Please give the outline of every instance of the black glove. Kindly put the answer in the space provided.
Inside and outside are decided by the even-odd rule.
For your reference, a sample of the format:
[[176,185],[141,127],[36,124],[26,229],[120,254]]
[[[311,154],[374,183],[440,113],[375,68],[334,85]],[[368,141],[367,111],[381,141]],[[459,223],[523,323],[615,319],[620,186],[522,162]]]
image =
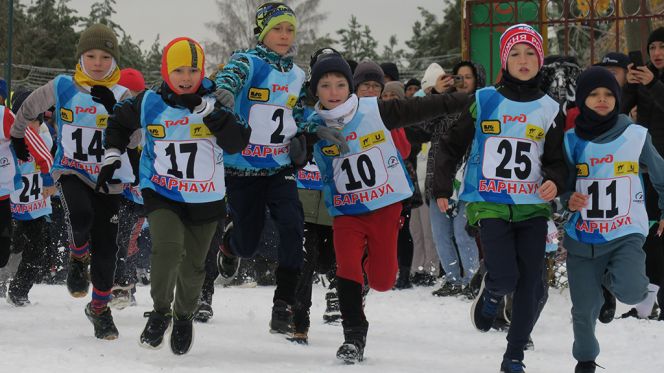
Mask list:
[[199,111],[203,108],[198,109],[198,107],[202,105],[203,101],[200,95],[194,94],[184,94],[179,96],[179,104],[188,109],[192,113]]
[[303,133],[291,139],[290,146],[289,155],[292,163],[295,168],[300,168],[304,167],[307,163],[307,143],[306,138]]
[[229,112],[223,110],[217,109],[208,115],[203,118],[204,123],[213,134],[218,133],[224,127],[226,123],[229,119]]
[[17,138],[13,136],[11,136],[11,143],[14,149],[15,154],[18,159],[22,161],[28,161],[29,157],[29,152],[24,138]]
[[114,172],[121,167],[120,152],[118,149],[110,148],[105,151],[103,164],[99,174],[97,178],[97,182],[95,188],[95,192],[99,192],[108,193],[109,189],[107,184],[117,184],[121,182],[117,179],[113,179]]
[[110,89],[104,86],[98,85],[94,85],[91,89],[90,93],[94,102],[102,104],[105,108],[108,114],[112,114],[114,106],[117,102],[113,93]]

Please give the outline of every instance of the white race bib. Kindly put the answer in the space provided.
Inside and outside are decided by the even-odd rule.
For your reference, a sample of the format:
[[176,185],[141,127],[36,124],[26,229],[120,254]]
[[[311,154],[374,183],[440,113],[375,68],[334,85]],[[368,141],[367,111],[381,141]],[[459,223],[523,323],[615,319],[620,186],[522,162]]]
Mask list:
[[215,167],[214,150],[212,142],[208,140],[182,141],[174,141],[156,140],[154,144],[155,159],[154,164],[155,169],[158,174],[184,180],[195,181],[206,181],[212,179]]
[[361,191],[374,188],[385,184],[388,180],[388,176],[387,169],[384,163],[384,158],[381,150],[377,147],[373,147],[363,152],[352,154],[346,157],[333,159],[334,180],[337,191],[342,194]]
[[537,182],[540,178],[540,166],[532,167],[538,163],[538,144],[528,139],[503,137],[490,137],[486,140],[484,152],[484,159],[482,163],[482,169],[484,177],[488,179],[496,179],[519,182]]
[[594,220],[598,221],[607,220],[611,220],[628,214],[631,206],[631,181],[629,177],[619,177],[608,179],[577,179],[576,186],[576,190],[581,193],[589,195],[587,207],[581,210],[581,215],[584,220]]
[[250,139],[250,143],[260,145],[268,145],[272,146],[288,144],[297,132],[297,127],[294,119],[292,115],[292,110],[282,106],[262,104],[255,104],[251,107],[248,119],[249,125],[252,129]]

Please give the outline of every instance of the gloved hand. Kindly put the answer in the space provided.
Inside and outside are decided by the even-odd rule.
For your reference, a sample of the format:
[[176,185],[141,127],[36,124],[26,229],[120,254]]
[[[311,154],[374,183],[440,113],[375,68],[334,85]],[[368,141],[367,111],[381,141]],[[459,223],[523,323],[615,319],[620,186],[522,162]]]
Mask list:
[[202,106],[204,103],[200,95],[194,94],[184,94],[179,96],[179,103],[186,108],[192,113],[200,111],[203,107]]
[[91,89],[90,93],[94,102],[102,104],[105,108],[108,113],[111,114],[113,113],[113,109],[117,101],[112,91],[108,88],[104,86],[98,85],[94,85]]
[[320,126],[316,127],[316,134],[321,140],[325,140],[329,142],[338,146],[341,153],[348,153],[350,150],[344,136],[341,131],[337,129],[324,126]]
[[120,182],[120,181],[116,179],[114,181],[113,177],[115,170],[121,167],[120,151],[114,148],[110,148],[105,151],[103,164],[97,179],[97,182],[95,188],[95,192],[99,192],[108,193],[109,189],[107,184],[116,184]]
[[307,144],[305,134],[301,134],[291,139],[290,146],[289,155],[292,163],[295,168],[300,168],[304,167],[307,163]]
[[223,89],[218,89],[214,92],[214,96],[216,97],[217,102],[218,102],[222,105],[228,108],[234,108],[234,94],[227,90]]
[[28,161],[29,157],[29,152],[24,138],[17,138],[13,136],[11,136],[11,142],[12,146],[14,149],[15,154],[18,159],[24,161]]

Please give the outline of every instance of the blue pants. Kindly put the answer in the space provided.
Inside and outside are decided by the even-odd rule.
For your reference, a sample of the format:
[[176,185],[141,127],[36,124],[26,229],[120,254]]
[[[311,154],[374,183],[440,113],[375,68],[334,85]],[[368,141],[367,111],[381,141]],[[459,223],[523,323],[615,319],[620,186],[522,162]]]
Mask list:
[[513,292],[512,316],[510,328],[507,337],[508,344],[504,358],[523,360],[524,354],[523,349],[527,342],[537,318],[540,301],[544,294],[542,275],[545,251],[547,228],[547,219],[543,217],[538,217],[519,222],[510,222],[500,219],[481,219],[480,224],[480,232],[482,244],[484,251],[484,260],[487,271],[485,279],[485,289],[496,296],[502,296]]
[[[640,302],[647,297],[648,279],[645,275],[645,254],[642,247],[646,237],[639,234],[632,234],[620,238],[603,245],[594,245],[594,257],[576,254],[577,250],[572,253],[568,251],[567,262],[568,279],[572,304],[573,329],[574,333],[573,356],[577,361],[594,361],[600,351],[599,344],[595,336],[595,327],[604,299],[601,285],[605,285],[616,297],[620,302],[632,305]],[[573,246],[578,247],[580,243],[565,235],[565,245],[573,240]],[[589,254],[593,249],[592,245],[587,245]]]
[[[442,266],[446,274],[446,280],[454,284],[463,285],[468,285],[470,280],[477,271],[479,267],[479,253],[475,238],[470,236],[467,232],[465,228],[467,221],[466,214],[466,205],[463,201],[458,203],[458,213],[456,217],[452,218],[446,213],[441,212],[436,203],[436,199],[431,199],[429,211],[432,229],[434,243]],[[461,270],[463,267],[463,275]]]

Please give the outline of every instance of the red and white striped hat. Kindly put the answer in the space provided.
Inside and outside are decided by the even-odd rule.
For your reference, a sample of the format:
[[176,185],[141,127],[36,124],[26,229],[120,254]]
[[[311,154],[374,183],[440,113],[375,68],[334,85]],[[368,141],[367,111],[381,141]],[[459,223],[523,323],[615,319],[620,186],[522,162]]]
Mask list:
[[503,70],[507,70],[507,61],[509,53],[514,45],[521,43],[529,44],[537,53],[539,65],[538,67],[541,68],[543,64],[544,57],[543,50],[543,38],[534,28],[526,24],[517,24],[508,28],[500,37],[500,52],[501,66]]

